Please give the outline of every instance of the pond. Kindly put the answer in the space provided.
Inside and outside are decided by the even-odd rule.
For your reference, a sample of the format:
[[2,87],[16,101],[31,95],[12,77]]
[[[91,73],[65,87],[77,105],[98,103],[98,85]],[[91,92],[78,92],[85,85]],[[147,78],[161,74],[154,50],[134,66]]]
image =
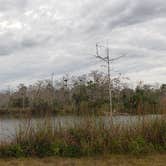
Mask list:
[[[39,124],[45,121],[47,119],[43,117],[31,117],[31,119],[20,118],[6,117],[6,116],[0,118],[0,141],[7,140],[5,139],[10,139],[15,135],[16,131],[19,127],[20,126],[27,124],[29,122],[32,124]],[[68,127],[72,127],[72,126],[77,124],[85,120],[85,116],[78,116],[72,115],[68,116],[64,115],[66,116],[51,116],[50,119],[54,126]],[[158,118],[159,118],[163,115],[153,115],[137,116],[133,116],[127,115],[129,116],[114,116],[113,118],[113,122],[114,124],[127,125],[133,125],[133,124],[141,122],[142,119],[151,120]],[[110,117],[108,116],[97,116],[93,117],[95,120],[96,121],[101,121],[109,125],[110,123]]]

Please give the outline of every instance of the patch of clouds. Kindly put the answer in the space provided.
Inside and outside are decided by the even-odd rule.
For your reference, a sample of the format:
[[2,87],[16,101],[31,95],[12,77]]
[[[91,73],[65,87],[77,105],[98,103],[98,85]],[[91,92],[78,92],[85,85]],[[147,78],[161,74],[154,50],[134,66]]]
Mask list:
[[0,82],[3,87],[21,82],[30,83],[30,80],[36,80],[44,78],[48,76],[53,72],[58,76],[68,73],[79,74],[94,69],[104,70],[95,58],[93,59],[95,52],[95,43],[99,42],[104,45],[108,39],[111,52],[111,56],[114,57],[125,54],[127,56],[114,63],[112,68],[130,77],[132,82],[136,82],[139,80],[145,80],[150,83],[156,81],[165,83],[166,79],[163,74],[166,70],[164,66],[166,49],[166,1],[162,0],[146,0],[142,1],[138,0],[106,0],[102,2],[99,0],[87,0],[83,1],[79,0],[46,0],[0,0],[0,64]]

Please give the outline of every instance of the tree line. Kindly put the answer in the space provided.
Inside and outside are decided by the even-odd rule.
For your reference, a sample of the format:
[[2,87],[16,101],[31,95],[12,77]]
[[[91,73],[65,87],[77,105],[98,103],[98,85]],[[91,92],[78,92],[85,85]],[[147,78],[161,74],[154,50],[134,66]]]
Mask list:
[[[1,110],[10,111],[19,109],[19,110],[35,112],[49,112],[47,111],[58,113],[74,113],[78,114],[83,113],[99,113],[103,114],[108,112],[109,104],[108,79],[104,73],[97,71],[93,71],[90,73],[75,77],[66,77],[62,79],[56,81],[48,80],[39,81],[32,85],[26,86],[24,84],[20,84],[17,89],[12,91],[10,90],[0,93],[0,106]],[[150,85],[146,85],[141,83],[134,88],[132,88],[123,81],[121,76],[111,79],[112,83],[112,94],[113,112],[116,113],[145,114],[143,113],[160,113],[165,112],[166,106],[166,84],[156,87]]]

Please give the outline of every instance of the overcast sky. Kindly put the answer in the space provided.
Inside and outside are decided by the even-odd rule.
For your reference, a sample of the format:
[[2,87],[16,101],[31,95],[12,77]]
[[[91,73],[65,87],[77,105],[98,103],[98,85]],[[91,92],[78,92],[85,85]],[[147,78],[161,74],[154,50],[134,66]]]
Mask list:
[[70,75],[88,72],[95,69],[104,70],[102,66],[92,56],[95,52],[95,45],[97,41],[103,45],[108,39],[111,51],[111,55],[114,57],[124,54],[128,56],[113,64],[113,70],[120,72],[126,76],[130,77],[132,83],[142,80],[146,83],[166,82],[166,1],[164,0],[78,0],[0,0],[0,87],[4,88],[10,85],[14,86],[21,82],[28,84],[36,80],[48,78],[53,71],[57,76],[69,73]]

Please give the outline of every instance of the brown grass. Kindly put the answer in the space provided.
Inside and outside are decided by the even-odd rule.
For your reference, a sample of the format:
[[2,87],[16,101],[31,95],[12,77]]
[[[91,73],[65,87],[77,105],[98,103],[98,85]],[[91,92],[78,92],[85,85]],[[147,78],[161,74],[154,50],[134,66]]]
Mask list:
[[166,152],[166,123],[165,119],[157,119],[150,121],[142,120],[135,124],[131,126],[111,125],[109,126],[99,121],[96,122],[93,118],[87,118],[82,122],[80,122],[72,127],[66,128],[55,127],[48,118],[46,121],[35,125],[28,124],[24,126],[20,126],[19,130],[16,133],[15,137],[9,142],[4,143],[0,144],[0,156],[3,157],[32,157],[36,156],[43,157],[49,156],[70,157],[92,156],[96,155],[113,154],[135,154],[136,156],[140,154],[152,154],[155,152]]
[[112,155],[108,156],[92,157],[76,159],[74,158],[61,158],[49,157],[40,159],[38,158],[31,158],[23,159],[25,158],[19,159],[0,159],[0,166],[47,166],[45,165],[50,166],[134,166],[165,166],[166,164],[166,154],[158,154],[154,155],[146,156],[136,157],[128,155]]

